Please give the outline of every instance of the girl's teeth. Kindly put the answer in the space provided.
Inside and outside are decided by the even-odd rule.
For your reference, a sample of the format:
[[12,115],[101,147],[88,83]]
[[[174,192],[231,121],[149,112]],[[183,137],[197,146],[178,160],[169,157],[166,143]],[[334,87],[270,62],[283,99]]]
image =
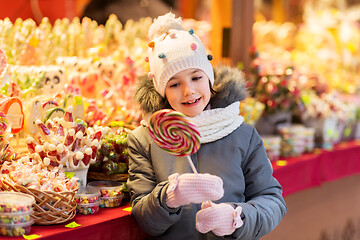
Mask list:
[[197,100],[198,99],[195,100],[191,102],[187,102],[187,104],[191,104],[196,102]]

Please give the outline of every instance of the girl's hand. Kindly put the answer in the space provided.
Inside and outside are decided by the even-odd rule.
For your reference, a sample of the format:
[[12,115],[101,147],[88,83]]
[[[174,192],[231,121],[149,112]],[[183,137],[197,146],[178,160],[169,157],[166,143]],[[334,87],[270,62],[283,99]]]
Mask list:
[[167,206],[174,208],[191,203],[201,203],[205,201],[212,200],[218,200],[224,195],[223,182],[220,177],[208,174],[193,174],[189,173],[180,175],[176,173],[169,176],[169,183],[170,183],[166,192],[167,193],[166,202]]
[[224,203],[218,204],[206,202],[202,204],[202,208],[196,215],[196,228],[199,232],[204,233],[211,231],[216,235],[219,236],[231,235],[235,230],[243,225],[243,221],[242,221],[240,216],[242,209],[239,205],[235,210],[231,205]]

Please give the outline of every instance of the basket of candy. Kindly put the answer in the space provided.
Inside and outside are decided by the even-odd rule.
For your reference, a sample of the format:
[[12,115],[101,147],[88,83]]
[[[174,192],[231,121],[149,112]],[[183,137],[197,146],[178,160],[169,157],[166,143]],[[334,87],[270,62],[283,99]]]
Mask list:
[[36,189],[28,188],[17,184],[13,185],[5,180],[1,180],[1,188],[10,191],[25,193],[34,197],[36,202],[33,206],[34,211],[31,215],[35,223],[41,225],[47,225],[58,224],[66,222],[70,220],[75,217],[76,211],[76,203],[74,200],[75,191],[66,191],[60,192],[48,191],[44,191]]
[[88,178],[93,180],[116,181],[126,181],[128,177],[127,170],[128,172],[128,164],[127,141],[127,136],[130,131],[134,129],[134,126],[130,125],[123,124],[122,122],[112,122],[109,126],[111,130],[104,138],[100,147],[97,153],[96,159],[95,163],[91,164],[87,176]]
[[32,155],[30,155],[11,162],[5,162],[1,168],[0,185],[1,191],[10,191],[22,193],[32,196],[35,200],[31,216],[35,224],[42,225],[60,224],[68,221],[74,217],[76,213],[76,203],[74,199],[75,194],[78,188],[78,182],[76,178],[67,178],[64,173],[59,172],[55,169],[51,171],[44,169],[44,165]]

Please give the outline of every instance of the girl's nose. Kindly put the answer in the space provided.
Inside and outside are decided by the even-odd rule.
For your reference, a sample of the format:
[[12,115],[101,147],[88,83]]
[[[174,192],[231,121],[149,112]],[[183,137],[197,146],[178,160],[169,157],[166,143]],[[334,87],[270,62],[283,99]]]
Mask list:
[[185,84],[184,91],[184,95],[187,96],[191,95],[195,93],[195,91],[194,87],[190,84]]

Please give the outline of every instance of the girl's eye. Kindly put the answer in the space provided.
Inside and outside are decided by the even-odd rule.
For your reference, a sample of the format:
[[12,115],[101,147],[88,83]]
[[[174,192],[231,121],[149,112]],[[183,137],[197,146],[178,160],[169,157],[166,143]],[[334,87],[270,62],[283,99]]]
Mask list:
[[171,84],[170,87],[171,88],[177,87],[179,84],[180,83],[173,83],[175,84]]
[[200,80],[201,78],[201,76],[197,77],[193,77],[192,80],[197,81],[195,80]]

